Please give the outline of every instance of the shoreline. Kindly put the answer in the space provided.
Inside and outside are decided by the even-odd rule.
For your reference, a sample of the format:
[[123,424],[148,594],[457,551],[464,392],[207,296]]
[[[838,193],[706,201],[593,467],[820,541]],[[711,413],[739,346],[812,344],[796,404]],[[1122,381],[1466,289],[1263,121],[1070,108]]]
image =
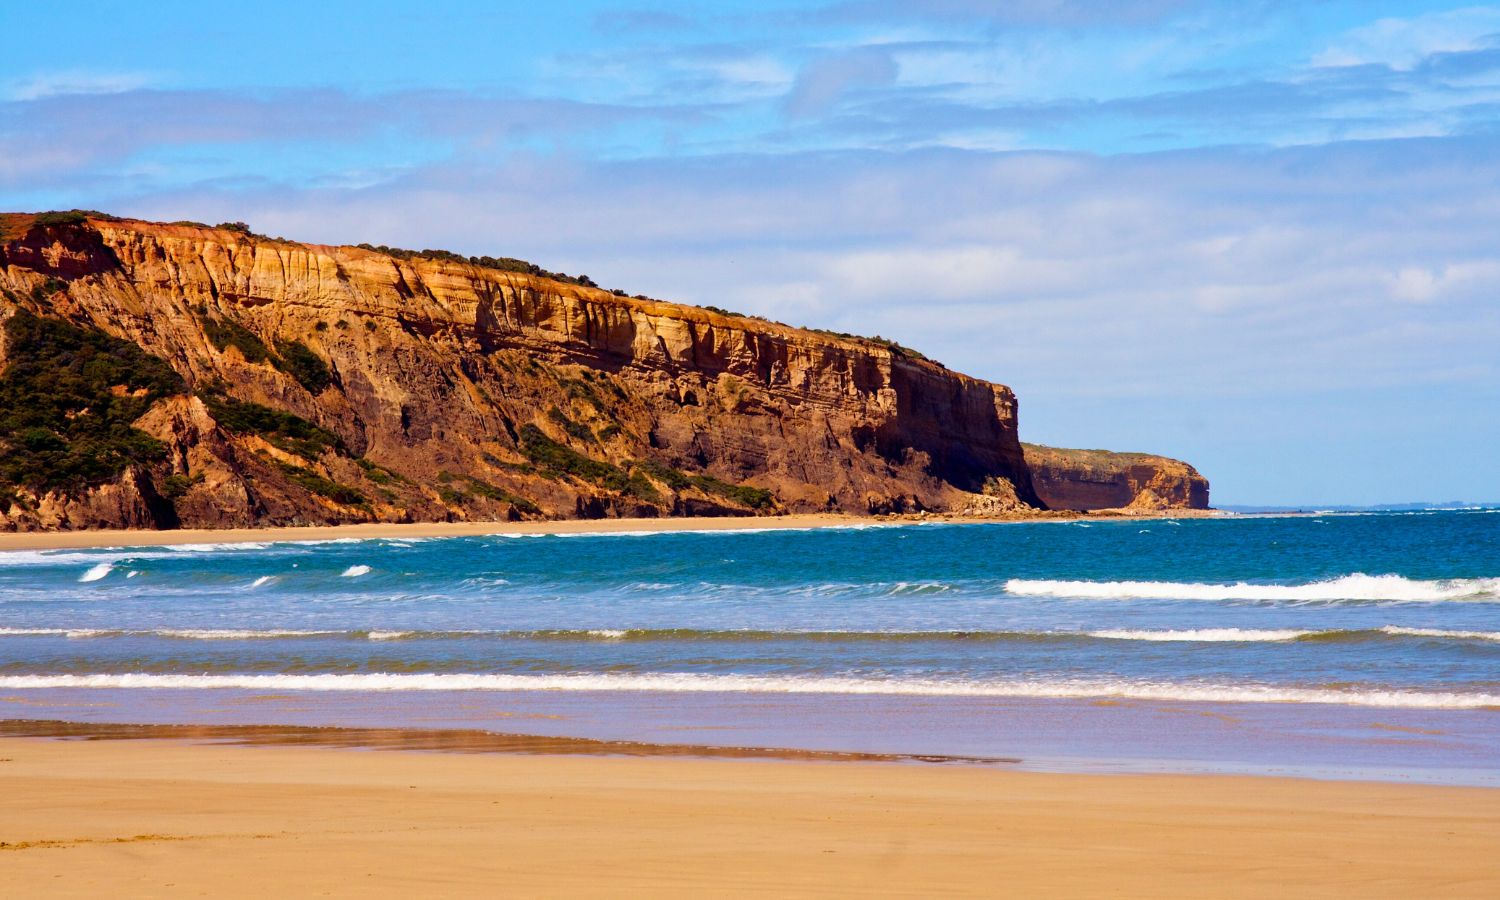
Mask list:
[[876,761],[821,761],[355,750],[297,746],[231,746],[175,740],[66,740],[2,736],[0,740],[0,789],[8,799],[0,836],[0,893],[17,896],[209,894],[215,896],[335,895],[342,896],[483,895],[498,886],[520,895],[623,896],[860,895],[1259,897],[1411,896],[1490,897],[1500,893],[1500,806],[1492,789],[1225,776],[1073,775],[1011,771],[1002,766],[907,765]]
[[821,514],[754,517],[689,517],[555,520],[523,522],[364,523],[341,525],[285,526],[217,529],[142,530],[116,529],[0,533],[0,552],[23,550],[54,550],[229,543],[321,541],[344,539],[393,539],[527,535],[599,534],[767,530],[797,530],[825,528],[891,527],[921,524],[974,524],[1075,521],[1142,521],[1167,518],[1203,518],[1221,515],[1215,510],[1176,510],[1127,515],[1090,513],[1043,512],[1006,517],[978,517],[935,514],[884,518]]

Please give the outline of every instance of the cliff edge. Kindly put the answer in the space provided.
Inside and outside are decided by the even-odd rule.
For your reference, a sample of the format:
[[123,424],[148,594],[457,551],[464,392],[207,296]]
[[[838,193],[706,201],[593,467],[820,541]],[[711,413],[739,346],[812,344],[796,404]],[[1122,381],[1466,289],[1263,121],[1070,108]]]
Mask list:
[[7,458],[0,470],[0,527],[29,528],[228,526],[341,522],[819,512],[1008,511],[1040,506],[1017,435],[1017,401],[1009,388],[961,375],[888,342],[804,330],[752,318],[603,291],[511,260],[465,260],[439,252],[311,245],[253,235],[241,226],[151,223],[95,214],[0,215],[0,363],[13,410],[0,424]]

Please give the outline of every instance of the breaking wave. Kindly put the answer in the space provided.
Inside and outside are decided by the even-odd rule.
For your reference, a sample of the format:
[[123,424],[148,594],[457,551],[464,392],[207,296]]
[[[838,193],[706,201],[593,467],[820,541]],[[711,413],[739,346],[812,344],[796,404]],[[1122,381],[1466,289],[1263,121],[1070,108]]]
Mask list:
[[369,674],[192,675],[178,674],[0,675],[0,690],[83,688],[106,689],[234,689],[324,692],[453,691],[634,692],[694,693],[818,694],[1065,699],[1121,699],[1173,702],[1322,704],[1381,708],[1458,709],[1500,708],[1500,694],[1443,692],[1372,688],[1355,689],[1107,680],[954,681],[690,674],[660,674],[516,675],[507,674]]
[[78,578],[78,583],[87,583],[100,580],[107,576],[113,567],[113,562],[105,561],[107,562],[101,562],[91,567]]
[[507,630],[166,628],[144,629],[116,629],[81,627],[0,627],[0,637],[65,636],[71,638],[111,638],[138,637],[221,641],[307,638],[311,637],[377,641],[461,640],[470,639],[607,642],[778,642],[801,641],[827,643],[974,642],[1029,642],[1128,641],[1174,643],[1253,643],[1378,641],[1408,638],[1435,640],[1500,642],[1500,632],[1388,626],[1356,629],[1253,629],[1232,628],[993,631],[978,630],[868,631],[729,629],[636,629],[622,628]]
[[1291,629],[1259,629],[1215,628],[1210,629],[1154,630],[1106,630],[1089,632],[1088,636],[1101,639],[1164,642],[1277,642],[1292,641],[1321,632]]
[[1169,600],[1319,602],[1356,601],[1423,602],[1500,600],[1500,578],[1459,579],[1426,581],[1410,579],[1397,575],[1370,575],[1358,573],[1325,580],[1293,585],[1243,583],[1225,584],[1148,581],[1101,581],[1009,579],[1004,585],[1006,592],[1014,595],[1076,599]]

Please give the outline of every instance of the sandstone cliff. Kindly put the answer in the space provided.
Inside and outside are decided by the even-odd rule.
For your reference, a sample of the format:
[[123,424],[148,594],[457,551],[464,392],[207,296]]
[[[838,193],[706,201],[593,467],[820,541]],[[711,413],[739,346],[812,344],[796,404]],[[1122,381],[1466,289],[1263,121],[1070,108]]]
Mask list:
[[887,343],[825,334],[710,310],[628,297],[529,273],[437,255],[293,243],[232,229],[67,214],[0,216],[0,366],[17,410],[0,427],[8,461],[0,472],[0,526],[15,528],[158,527],[542,517],[763,514],[798,511],[1002,511],[1041,505],[1017,436],[1017,400],[1008,388],[958,374]]
[[1207,509],[1209,504],[1209,482],[1190,465],[1178,460],[1147,454],[1055,448],[1023,443],[1025,456],[1037,494],[1048,509],[1065,510],[1121,509],[1135,511],[1156,511],[1172,508]]

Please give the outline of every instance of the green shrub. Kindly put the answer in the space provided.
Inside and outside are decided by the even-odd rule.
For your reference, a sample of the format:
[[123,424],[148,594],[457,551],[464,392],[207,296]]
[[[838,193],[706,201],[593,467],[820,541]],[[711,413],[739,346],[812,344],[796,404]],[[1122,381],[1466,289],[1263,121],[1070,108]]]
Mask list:
[[237,434],[258,435],[277,448],[312,461],[329,449],[343,449],[341,438],[293,414],[253,403],[211,394],[202,397],[214,419],[227,431]]
[[612,464],[591,458],[551,439],[533,424],[529,423],[521,427],[519,445],[522,453],[541,469],[573,476],[615,490],[626,490],[628,479],[624,472]]
[[355,488],[331,480],[311,470],[282,462],[278,460],[268,460],[292,482],[314,494],[327,498],[338,504],[349,506],[369,506],[369,500]]
[[535,503],[528,499],[469,475],[467,479],[471,490],[475,495],[488,499],[510,504],[518,511],[530,514],[538,514],[542,511]]
[[278,341],[275,345],[278,356],[272,359],[273,365],[290,375],[310,393],[318,394],[332,383],[332,375],[328,366],[321,357],[300,341]]
[[637,468],[664,484],[674,491],[684,489],[692,483],[688,475],[677,469],[666,465],[655,460],[644,460],[632,464]]
[[756,509],[767,509],[774,506],[775,498],[773,492],[765,489],[741,485],[733,485],[712,476],[703,474],[691,475],[655,460],[642,460],[632,464],[636,472],[647,474],[677,492],[693,486],[707,493],[717,495],[736,503]]
[[184,392],[182,379],[165,361],[145,353],[136,345],[94,330],[19,310],[5,324],[9,362],[0,381],[0,483],[25,486],[39,492],[56,489],[76,489],[110,480],[132,465],[154,462],[165,455],[164,445],[130,425],[160,398]]
[[240,324],[230,319],[221,319],[200,314],[202,326],[206,335],[215,348],[221,352],[232,346],[237,348],[246,361],[253,363],[265,362],[272,357],[271,351],[259,337]]
[[204,481],[204,477],[201,473],[193,476],[182,474],[173,474],[164,479],[161,486],[161,494],[169,499],[175,500],[185,495],[191,487]]
[[756,509],[768,509],[774,505],[774,494],[769,490],[742,485],[732,485],[708,475],[695,475],[690,477],[692,484],[708,493],[715,494],[736,503]]
[[597,439],[593,431],[585,425],[574,421],[564,414],[557,406],[553,406],[548,413],[549,418],[556,422],[573,438],[590,443],[596,443]]
[[394,483],[410,484],[411,480],[400,474],[373,463],[366,459],[360,458],[356,462],[364,472],[366,477],[375,484],[382,485]]
[[84,224],[88,217],[84,210],[70,210],[68,211],[50,211],[37,214],[33,220],[33,224],[37,226],[62,226]]
[[53,277],[48,277],[41,284],[34,287],[31,292],[31,298],[35,303],[45,304],[54,294],[68,290],[66,282]]

